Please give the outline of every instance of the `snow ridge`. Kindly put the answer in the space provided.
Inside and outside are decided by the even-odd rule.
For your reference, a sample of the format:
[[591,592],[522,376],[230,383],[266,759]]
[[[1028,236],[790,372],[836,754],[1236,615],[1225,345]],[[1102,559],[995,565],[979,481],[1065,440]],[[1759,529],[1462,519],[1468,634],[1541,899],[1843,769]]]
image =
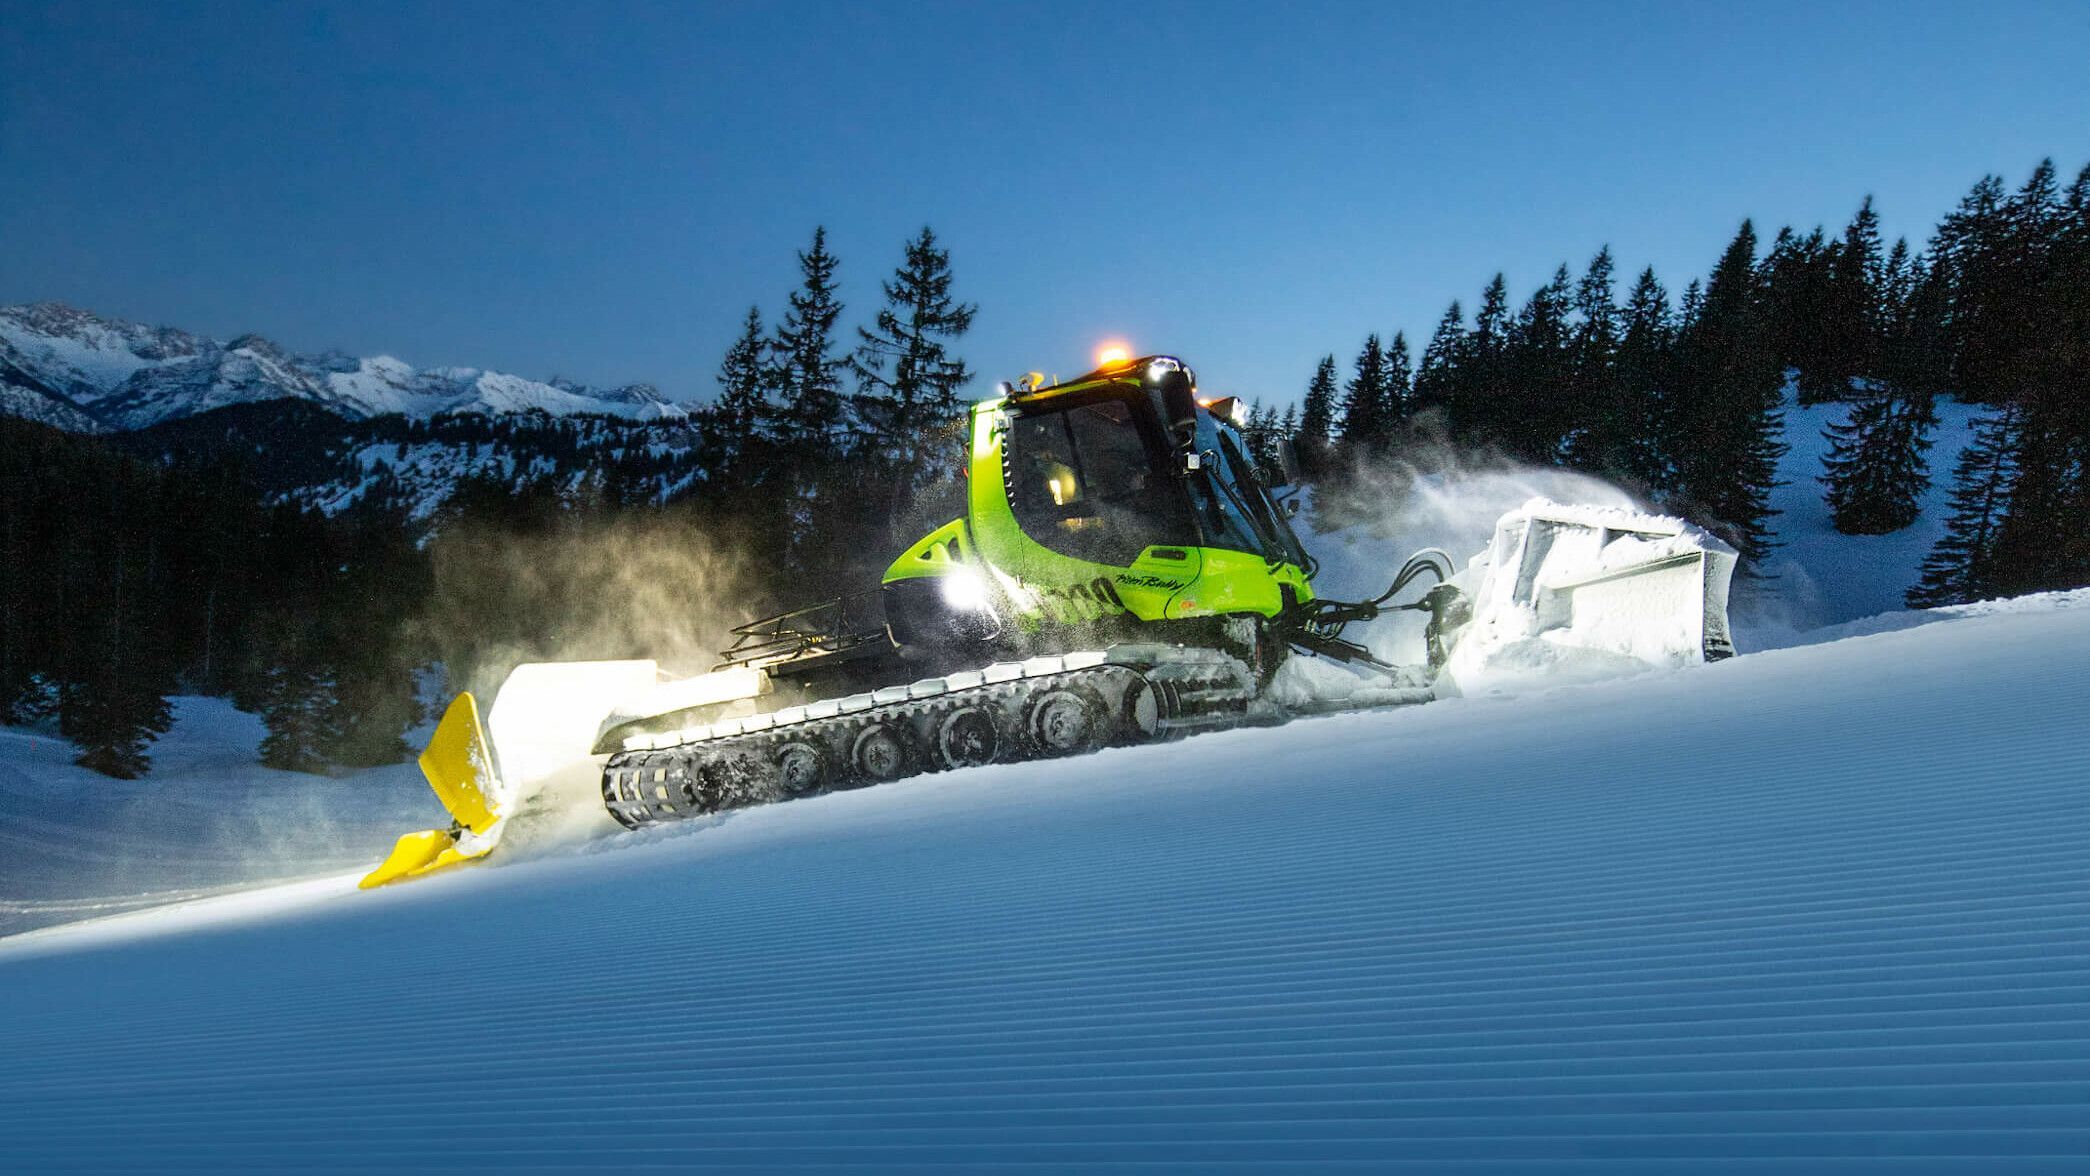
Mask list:
[[54,302],[0,308],[0,414],[22,416],[78,431],[137,429],[235,404],[285,399],[305,400],[348,418],[366,418],[395,413],[422,419],[454,414],[502,415],[537,412],[553,416],[602,415],[631,421],[680,420],[689,410],[645,383],[603,390],[561,380],[545,382],[470,367],[415,368],[393,357],[296,356],[260,336],[250,335],[222,344],[181,331],[103,317]]

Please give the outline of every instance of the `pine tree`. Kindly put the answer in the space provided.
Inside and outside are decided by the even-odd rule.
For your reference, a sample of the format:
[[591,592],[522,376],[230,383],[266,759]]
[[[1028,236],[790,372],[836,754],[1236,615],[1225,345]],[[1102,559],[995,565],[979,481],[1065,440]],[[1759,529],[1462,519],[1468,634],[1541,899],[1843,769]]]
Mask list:
[[1355,362],[1354,374],[1345,386],[1340,433],[1344,451],[1353,460],[1375,456],[1385,450],[1392,427],[1386,412],[1389,384],[1385,353],[1378,335],[1373,333],[1367,339]]
[[1607,245],[1592,259],[1576,287],[1574,298],[1575,321],[1568,346],[1570,371],[1567,404],[1566,460],[1572,465],[1613,476],[1629,475],[1627,450],[1635,437],[1647,434],[1655,422],[1647,415],[1635,414],[1621,396],[1618,380],[1619,313],[1614,301],[1613,261]]
[[328,767],[327,748],[341,736],[336,721],[342,713],[332,675],[318,665],[302,660],[271,667],[265,674],[260,706],[267,732],[259,745],[259,759],[264,765],[284,770],[321,774]]
[[[882,543],[870,539],[871,525],[848,492],[850,441],[861,429],[846,414],[840,377],[848,361],[835,353],[835,328],[841,313],[835,275],[838,262],[826,246],[824,227],[816,230],[811,249],[799,254],[802,284],[792,295],[772,347],[777,367],[778,403],[769,430],[777,467],[775,491],[784,513],[783,569],[815,592],[840,588],[856,569],[852,560],[877,556]],[[885,518],[875,520],[882,532]]]
[[1887,391],[1853,404],[1845,420],[1828,426],[1824,434],[1830,445],[1823,459],[1825,474],[1818,480],[1827,487],[1826,498],[1835,528],[1844,534],[1873,535],[1890,533],[1914,523],[1920,512],[1920,498],[1930,483],[1923,454],[1931,447],[1925,410]]
[[1511,322],[1507,288],[1503,274],[1497,273],[1483,292],[1472,329],[1459,358],[1451,418],[1454,436],[1471,444],[1500,445],[1507,427],[1513,425],[1516,406],[1505,385],[1508,375],[1508,355]]
[[1460,303],[1454,300],[1440,319],[1425,349],[1414,378],[1410,406],[1410,415],[1429,413],[1448,418],[1454,414],[1459,376],[1458,365],[1466,349],[1466,332]]
[[2008,305],[2013,295],[2005,261],[2007,229],[2003,208],[2005,196],[2000,176],[1983,176],[1939,226],[1929,249],[1947,296],[1942,318],[1946,325],[1945,349],[1949,357],[1948,380],[1964,395],[1991,402],[2004,382],[2006,358],[2011,349]]
[[1337,386],[1337,369],[1334,355],[1326,355],[1320,362],[1306,392],[1303,410],[1293,437],[1303,475],[1310,479],[1318,477],[1328,471],[1335,428],[1335,405]]
[[1397,427],[1411,416],[1413,411],[1414,385],[1413,362],[1405,332],[1397,330],[1385,353],[1385,365],[1387,378],[1382,414],[1387,426],[1386,446],[1390,448],[1393,442],[1393,434]]
[[838,261],[826,247],[825,230],[817,227],[810,250],[798,254],[802,277],[801,287],[790,295],[788,312],[779,326],[773,346],[779,370],[778,379],[781,404],[777,407],[773,428],[781,443],[797,455],[804,452],[827,453],[836,439],[847,434],[851,422],[844,419],[841,374],[847,362],[835,353],[835,328],[842,310],[835,277]]
[[905,485],[918,484],[939,454],[929,450],[931,438],[962,415],[958,390],[973,377],[963,361],[950,354],[949,346],[968,331],[977,307],[956,301],[951,292],[953,279],[948,251],[939,248],[933,231],[926,226],[904,246],[904,261],[882,288],[887,302],[878,313],[873,328],[859,328],[860,341],[851,363],[858,379],[856,415],[869,431],[871,443],[897,468]]
[[72,683],[61,690],[59,701],[60,731],[80,749],[74,763],[115,779],[135,779],[145,774],[150,768],[149,744],[171,728],[172,711],[166,698],[148,685],[112,677]]
[[1996,542],[2008,513],[2015,474],[2013,454],[2017,446],[2018,413],[2013,407],[1976,420],[1973,439],[1956,463],[1946,531],[1921,566],[1919,583],[1905,594],[1911,607],[1929,607],[1980,600],[1995,590],[1994,554]]
[[1530,461],[1551,463],[1559,456],[1560,442],[1571,426],[1572,362],[1569,346],[1568,315],[1572,298],[1571,278],[1565,265],[1559,266],[1549,283],[1536,291],[1516,316],[1505,352],[1505,369],[1502,388],[1503,408],[1495,430],[1512,452]]
[[770,395],[777,376],[770,362],[771,355],[759,307],[750,306],[744,318],[742,332],[728,349],[716,377],[721,391],[717,400],[718,420],[731,456],[743,455],[776,410]]
[[1992,553],[1995,588],[2010,594],[2080,585],[2090,580],[2090,540],[2084,537],[2083,519],[2090,514],[2090,400],[2090,346],[2083,338],[2090,325],[2085,303],[2090,264],[2083,254],[2082,204],[2086,197],[2080,180],[2065,199],[2057,189],[2053,161],[2045,159],[2004,205],[2004,244],[1999,266],[2016,298],[1992,326],[1992,360],[2003,398],[2020,410],[2010,507]]
[[1825,313],[1820,324],[1823,337],[1818,373],[1809,373],[1828,399],[1849,397],[1854,380],[1877,376],[1883,326],[1883,270],[1878,219],[1868,194],[1836,247],[1829,253]]
[[1832,370],[1838,363],[1833,357],[1838,343],[1830,323],[1836,246],[1828,242],[1819,226],[1803,237],[1787,227],[1781,228],[1758,270],[1762,289],[1762,323],[1767,341],[1783,368],[1797,369],[1800,403],[1811,404],[1840,395]]
[[1772,547],[1770,495],[1777,483],[1777,463],[1787,449],[1781,440],[1781,364],[1763,329],[1753,226],[1746,219],[1714,270],[1701,296],[1686,295],[1695,312],[1685,323],[1678,347],[1679,376],[1673,398],[1680,492],[1730,528],[1735,546],[1747,559],[1760,564]]
[[1614,437],[1618,473],[1658,492],[1675,488],[1676,425],[1672,418],[1670,392],[1674,330],[1667,293],[1650,266],[1639,275],[1627,299],[1614,371],[1614,389],[1621,426]]

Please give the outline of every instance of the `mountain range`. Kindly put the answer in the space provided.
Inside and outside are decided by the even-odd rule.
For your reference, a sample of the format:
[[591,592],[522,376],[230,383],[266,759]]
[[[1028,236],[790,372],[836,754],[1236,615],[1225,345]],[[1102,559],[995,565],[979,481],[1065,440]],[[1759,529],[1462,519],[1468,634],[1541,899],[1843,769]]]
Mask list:
[[295,354],[256,334],[221,342],[178,330],[107,317],[54,302],[0,307],[0,415],[20,416],[76,432],[123,432],[174,421],[233,405],[295,399],[352,421],[398,414],[418,421],[460,415],[602,416],[633,422],[680,420],[690,411],[646,383],[600,389],[561,379],[542,381],[470,367],[417,368],[390,356],[359,358],[336,352],[310,356]]

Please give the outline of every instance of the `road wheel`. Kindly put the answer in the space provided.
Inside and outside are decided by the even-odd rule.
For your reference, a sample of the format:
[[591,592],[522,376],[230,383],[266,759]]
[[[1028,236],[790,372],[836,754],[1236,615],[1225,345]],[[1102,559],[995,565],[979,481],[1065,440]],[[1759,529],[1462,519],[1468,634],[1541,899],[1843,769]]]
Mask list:
[[944,716],[936,727],[936,742],[940,760],[945,767],[953,769],[983,765],[994,762],[1001,750],[1002,736],[993,712],[983,707],[968,706],[957,709]]
[[806,740],[792,740],[783,744],[774,755],[779,792],[786,797],[803,796],[820,790],[828,784],[827,758],[818,746]]
[[895,724],[881,721],[872,723],[859,732],[853,740],[851,758],[853,768],[867,783],[882,783],[898,779],[912,772],[914,756],[904,731]]
[[1037,752],[1050,756],[1074,754],[1100,746],[1107,739],[1109,726],[1106,708],[1093,690],[1077,685],[1049,687],[1033,697],[1026,710],[1026,732]]

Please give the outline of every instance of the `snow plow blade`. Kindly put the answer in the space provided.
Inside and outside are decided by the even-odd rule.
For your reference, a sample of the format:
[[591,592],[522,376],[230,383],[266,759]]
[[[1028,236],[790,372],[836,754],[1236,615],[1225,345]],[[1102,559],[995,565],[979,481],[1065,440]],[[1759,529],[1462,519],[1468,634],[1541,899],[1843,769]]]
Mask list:
[[516,813],[533,822],[550,806],[599,796],[601,758],[591,752],[600,720],[623,700],[653,689],[658,675],[654,661],[622,661],[524,664],[515,668],[504,682],[482,726],[475,697],[467,691],[452,701],[419,761],[421,769],[454,822],[449,828],[418,831],[400,837],[389,857],[359,883],[364,890],[482,859],[499,844]]
[[1629,666],[1670,667],[1721,660],[1734,654],[1727,614],[1728,589],[1738,556],[1727,543],[1681,520],[1619,509],[1572,506],[1535,498],[1501,518],[1489,550],[1474,563],[1485,566],[1485,576],[1473,599],[1473,621],[1461,635],[1447,667],[1454,679],[1468,685],[1494,674],[1619,669]]
[[490,748],[472,695],[466,691],[452,701],[418,762],[425,777],[454,820],[451,828],[424,830],[402,836],[384,862],[360,881],[359,888],[368,889],[473,861],[491,851],[498,842],[498,792]]

